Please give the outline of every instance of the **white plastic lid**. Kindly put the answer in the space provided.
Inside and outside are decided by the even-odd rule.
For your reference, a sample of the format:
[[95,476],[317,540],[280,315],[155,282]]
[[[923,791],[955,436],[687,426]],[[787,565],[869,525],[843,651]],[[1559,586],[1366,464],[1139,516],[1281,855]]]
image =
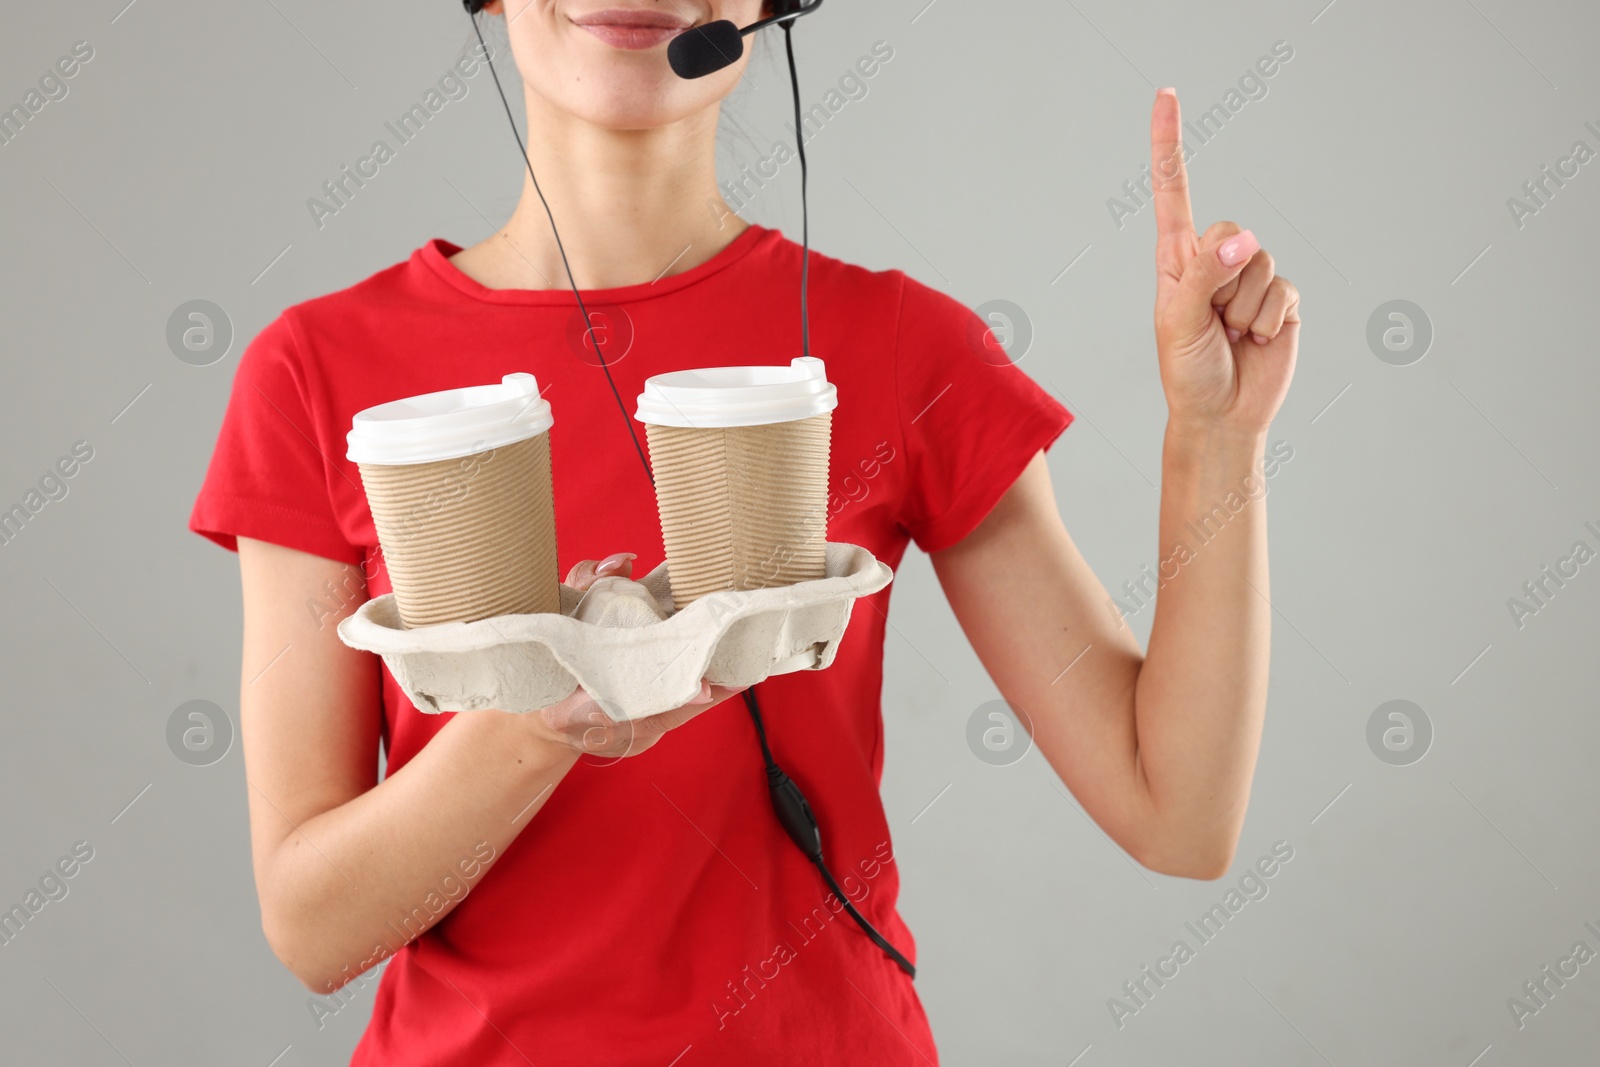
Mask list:
[[505,375],[500,384],[478,386],[427,393],[368,408],[356,414],[347,437],[347,460],[368,465],[404,465],[454,459],[521,441],[547,431],[554,423],[549,403],[541,399],[535,375],[521,372]]
[[796,420],[835,410],[837,403],[837,389],[827,381],[824,362],[816,357],[798,357],[787,366],[775,365],[721,367],[687,370],[649,377],[639,398],[636,418],[643,423],[664,426],[703,428],[762,425]]

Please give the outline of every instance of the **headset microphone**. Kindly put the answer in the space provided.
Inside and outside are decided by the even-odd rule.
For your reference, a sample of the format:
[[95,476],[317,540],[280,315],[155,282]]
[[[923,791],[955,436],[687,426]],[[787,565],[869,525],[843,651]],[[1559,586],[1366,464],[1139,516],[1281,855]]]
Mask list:
[[675,73],[686,79],[699,78],[723,69],[737,61],[743,53],[743,37],[768,25],[783,22],[786,28],[793,20],[813,12],[822,5],[823,0],[804,3],[793,0],[776,0],[773,5],[775,14],[742,28],[727,20],[720,20],[691,28],[673,39],[668,46],[668,60]]
[[[790,30],[795,19],[817,10],[824,0],[768,0],[775,14],[741,29],[725,19],[683,32],[669,44],[669,61],[675,73],[686,79],[698,78],[729,66],[743,54],[742,36],[771,24],[780,24],[785,34],[785,49],[790,78],[801,183],[802,224],[800,306],[802,355],[809,355],[808,277],[809,273],[809,229],[806,205],[807,170],[798,78]],[[872,926],[836,881],[824,858],[820,826],[800,788],[776,763],[768,741],[754,685],[742,692],[761,750],[770,797],[777,819],[787,835],[818,871],[826,885],[873,944],[910,977],[915,978],[915,966]],[[573,274],[550,207],[541,189],[476,17],[489,0],[463,0],[513,133],[533,187],[542,204],[593,350],[622,416],[646,476],[654,484],[653,474],[618,388]]]

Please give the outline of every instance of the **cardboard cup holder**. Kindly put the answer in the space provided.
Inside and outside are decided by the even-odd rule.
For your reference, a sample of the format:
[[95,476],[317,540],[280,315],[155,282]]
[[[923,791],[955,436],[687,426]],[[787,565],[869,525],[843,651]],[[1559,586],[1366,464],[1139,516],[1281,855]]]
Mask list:
[[667,562],[636,581],[618,577],[600,578],[586,593],[561,585],[561,613],[509,614],[477,620],[403,628],[393,594],[373,598],[338,625],[339,636],[346,646],[378,654],[417,709],[434,713],[489,709],[526,713],[557,703],[581,686],[614,721],[633,721],[680,707],[699,692],[701,679],[727,687],[749,686],[775,675],[830,667],[847,627],[855,599],[881,591],[892,581],[893,571],[864,548],[844,543],[826,542],[824,577],[778,587],[707,592],[680,610],[673,603]]

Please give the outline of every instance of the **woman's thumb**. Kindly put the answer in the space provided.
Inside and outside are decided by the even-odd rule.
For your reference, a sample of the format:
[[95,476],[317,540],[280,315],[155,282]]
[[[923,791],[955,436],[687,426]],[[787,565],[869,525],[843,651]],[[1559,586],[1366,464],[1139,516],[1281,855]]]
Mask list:
[[586,590],[600,578],[614,576],[631,577],[631,562],[638,557],[632,553],[615,553],[600,561],[585,560],[573,567],[569,573],[565,584],[581,591]]
[[1250,229],[1221,238],[1212,245],[1202,248],[1187,264],[1171,309],[1177,320],[1170,324],[1180,333],[1198,335],[1208,329],[1215,316],[1212,301],[1217,291],[1237,277],[1260,248],[1259,242]]

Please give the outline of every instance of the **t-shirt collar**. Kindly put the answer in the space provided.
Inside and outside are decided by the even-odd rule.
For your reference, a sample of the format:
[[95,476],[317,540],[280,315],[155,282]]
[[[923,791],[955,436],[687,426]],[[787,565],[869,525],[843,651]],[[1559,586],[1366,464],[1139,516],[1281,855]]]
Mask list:
[[[448,286],[473,299],[493,304],[575,306],[573,291],[567,287],[544,289],[491,289],[465,274],[450,261],[449,257],[460,251],[462,247],[442,238],[433,238],[412,254],[412,261],[426,269]],[[583,289],[585,301],[597,303],[621,303],[658,297],[698,283],[737,262],[766,239],[779,237],[778,231],[752,223],[729,244],[709,259],[687,270],[646,283],[603,289]]]

